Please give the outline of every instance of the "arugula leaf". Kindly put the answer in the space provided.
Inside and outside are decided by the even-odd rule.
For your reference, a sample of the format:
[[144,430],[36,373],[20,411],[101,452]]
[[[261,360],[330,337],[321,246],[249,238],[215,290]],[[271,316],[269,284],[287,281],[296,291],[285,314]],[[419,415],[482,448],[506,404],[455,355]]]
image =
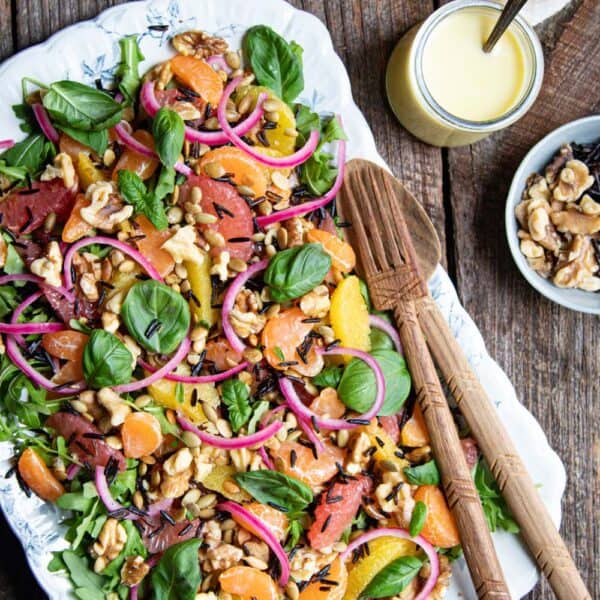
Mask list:
[[[337,118],[330,116],[321,118],[306,107],[299,105],[296,114],[300,121],[300,126],[297,125],[300,134],[296,144],[304,144],[313,129],[320,129],[320,137],[319,144],[313,154],[302,166],[300,172],[300,179],[314,195],[321,196],[331,188],[337,176],[337,167],[332,162],[334,156],[323,149],[324,145],[334,141],[348,139],[341,127]],[[319,119],[318,125],[316,119]]]
[[54,145],[46,139],[44,135],[40,133],[36,133],[29,136],[6,151],[1,155],[1,159],[10,167],[21,167],[27,171],[31,176],[35,176],[49,161],[54,156],[55,152]]
[[286,550],[289,552],[297,545],[300,539],[303,534],[305,529],[301,520],[299,519],[292,519],[289,523],[287,532],[288,538],[286,545]]
[[7,242],[7,250],[5,262],[4,267],[4,272],[7,274],[17,274],[25,272],[25,264],[23,260],[19,254],[16,250],[13,244]]
[[243,47],[246,56],[259,84],[269,88],[287,103],[291,103],[304,90],[304,84],[301,48],[297,43],[289,43],[271,28],[264,25],[258,25],[249,29],[244,36]]
[[161,200],[153,193],[149,193],[142,179],[134,172],[127,170],[120,170],[118,173],[118,186],[121,194],[125,201],[133,206],[136,214],[144,214],[152,223],[159,230],[165,229],[168,225],[165,209]]
[[202,579],[198,557],[198,551],[201,544],[201,539],[191,539],[172,546],[165,551],[157,565],[151,572],[151,585],[155,595],[155,600],[194,600],[198,588]]
[[57,128],[65,133],[70,137],[87,147],[92,149],[98,156],[102,157],[109,143],[108,129],[104,129],[99,131],[87,131],[63,125],[57,124]]
[[39,126],[33,112],[31,105],[24,101],[20,104],[13,105],[12,108],[14,114],[17,119],[21,121],[20,126],[21,131],[28,133],[39,131]]
[[[404,403],[411,389],[411,379],[403,357],[393,350],[375,350],[370,353],[380,366],[384,376],[386,387],[384,403],[378,414],[384,416],[396,414]],[[375,375],[368,365],[361,360],[354,358],[345,368],[337,390],[340,398],[345,405],[360,413],[367,411],[375,401],[376,391]]]
[[8,315],[17,307],[20,302],[19,295],[16,288],[11,285],[0,286],[0,319],[4,319]]
[[65,550],[62,554],[62,559],[67,568],[69,575],[75,586],[77,595],[81,596],[79,592],[88,594],[88,598],[103,600],[105,596],[101,591],[104,581],[102,577],[91,570],[88,565],[86,560],[72,550]]
[[249,387],[238,378],[233,378],[224,381],[221,388],[222,400],[228,410],[229,421],[234,432],[238,432],[248,421],[252,413],[252,409],[250,405]]
[[157,112],[152,125],[152,131],[156,147],[156,151],[162,163],[165,167],[172,168],[175,164],[182,150],[185,134],[185,125],[180,115],[167,107],[163,107]]
[[404,556],[393,561],[387,565],[376,575],[362,592],[360,598],[383,598],[396,596],[406,589],[409,584],[417,575],[423,564],[422,560],[414,556]]
[[148,554],[139,532],[130,520],[125,520],[121,523],[125,529],[127,534],[127,540],[120,554],[108,564],[108,566],[101,572],[105,576],[111,577],[119,575],[122,566],[128,556],[133,556],[138,555],[145,558]]
[[22,167],[14,167],[8,166],[4,160],[0,160],[0,174],[1,174],[8,178],[11,182],[16,181],[22,181],[26,179],[28,172],[26,168]]
[[337,366],[329,366],[324,368],[321,372],[312,379],[312,383],[317,386],[322,387],[330,387],[337,388],[341,379],[342,375],[342,371],[341,367]]
[[129,332],[136,341],[148,351],[164,354],[169,354],[177,348],[185,337],[189,328],[191,319],[189,305],[181,295],[173,290],[168,286],[155,280],[148,280],[134,284],[130,289],[123,304],[121,315]]
[[422,530],[424,526],[427,515],[427,507],[425,503],[421,501],[417,501],[414,507],[410,523],[409,528],[410,535],[413,537],[417,536]]
[[482,457],[475,467],[474,474],[474,482],[482,503],[484,513],[489,528],[493,533],[498,527],[512,533],[517,533],[521,530],[516,522],[515,522],[509,509],[492,474]]
[[114,335],[107,331],[100,329],[94,329],[91,334],[83,352],[83,366],[84,376],[89,386],[95,389],[127,383],[131,380],[133,368],[132,363],[133,358],[131,353],[123,343]]
[[303,296],[321,283],[331,267],[331,257],[323,249],[322,245],[318,243],[308,243],[278,252],[270,261],[264,275],[264,281],[269,287],[272,298],[277,302],[284,302]]
[[261,470],[239,473],[234,476],[237,483],[252,496],[260,502],[274,507],[293,516],[302,511],[314,500],[312,489],[300,480],[272,470]]
[[408,467],[404,468],[404,473],[409,482],[414,485],[438,485],[440,482],[440,474],[435,460],[431,460],[423,464],[413,467]]
[[121,61],[115,76],[120,78],[119,85],[119,89],[125,98],[127,105],[133,105],[136,99],[137,93],[141,83],[141,78],[139,74],[139,67],[140,63],[144,58],[135,35],[131,35],[123,38],[119,41],[121,52]]
[[74,330],[88,335],[94,330],[79,320],[74,319],[70,319],[69,323],[69,327]]
[[107,93],[75,81],[64,80],[52,83],[43,98],[43,104],[52,118],[61,125],[82,130],[90,130],[97,131],[110,128],[118,123],[122,117],[122,106],[118,103]]

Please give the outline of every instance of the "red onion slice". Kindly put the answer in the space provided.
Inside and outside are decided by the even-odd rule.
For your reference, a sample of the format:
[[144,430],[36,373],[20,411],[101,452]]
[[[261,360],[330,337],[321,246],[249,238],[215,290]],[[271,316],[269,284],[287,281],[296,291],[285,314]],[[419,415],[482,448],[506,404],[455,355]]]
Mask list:
[[10,324],[0,323],[0,333],[16,335],[22,335],[41,334],[61,331],[65,329],[64,323],[47,322],[45,323],[22,323]]
[[419,594],[415,598],[415,600],[426,600],[431,592],[435,587],[439,574],[439,557],[432,544],[420,535],[412,537],[408,531],[400,528],[379,528],[365,533],[354,539],[340,555],[341,560],[346,561],[354,550],[363,544],[380,537],[396,537],[409,540],[421,547],[425,552],[430,562],[430,574]]
[[186,337],[181,343],[178,349],[169,361],[149,376],[140,380],[131,382],[127,384],[118,385],[113,388],[116,393],[126,393],[138,390],[148,386],[162,378],[173,370],[181,363],[188,353],[191,346],[190,338]]
[[59,134],[53,126],[46,110],[41,103],[33,103],[32,109],[37,122],[45,136],[53,143],[58,143],[59,139]]
[[270,470],[275,470],[275,466],[268,454],[265,447],[261,446],[258,451],[262,461],[265,466]]
[[[243,362],[238,365],[230,369],[213,375],[201,376],[192,376],[182,375],[175,373],[169,373],[163,377],[164,379],[189,384],[213,383],[217,383],[225,380],[242,371],[248,367],[249,363],[247,362]],[[138,363],[147,371],[151,373],[155,372],[156,368],[145,362],[139,359]]]
[[363,360],[374,372],[377,390],[375,400],[369,411],[350,419],[340,419],[324,418],[316,414],[300,400],[294,388],[292,381],[284,377],[280,378],[279,383],[280,389],[290,407],[301,421],[310,421],[319,428],[331,430],[350,429],[362,424],[362,421],[368,422],[377,415],[385,399],[385,381],[382,371],[375,359],[366,352],[350,348],[336,347],[328,350],[323,349],[319,351],[326,355],[349,355]]
[[222,129],[232,144],[242,150],[258,162],[269,167],[282,168],[293,168],[305,162],[315,151],[319,142],[320,134],[316,129],[312,131],[304,147],[291,155],[279,158],[269,156],[262,154],[245,142],[240,137],[228,122],[226,118],[227,102],[233,92],[244,78],[238,76],[227,85],[219,102],[217,113],[217,118]]
[[389,336],[392,340],[396,350],[399,354],[403,354],[403,350],[399,335],[395,328],[383,318],[375,315],[369,315],[369,322],[371,326],[381,330]]
[[290,219],[296,216],[301,216],[326,206],[338,193],[343,183],[345,169],[346,143],[345,139],[338,142],[337,165],[338,173],[335,181],[332,187],[325,195],[320,198],[297,205],[280,211],[274,212],[269,215],[257,217],[256,221],[258,226],[263,229],[274,223]]
[[210,66],[219,70],[223,70],[229,75],[232,71],[231,67],[227,63],[223,55],[219,54],[220,55],[214,55],[207,58],[205,60]]
[[5,139],[7,140],[0,140],[0,150],[5,150],[9,149],[15,145],[15,144],[14,140],[10,139]]
[[231,450],[250,447],[264,442],[277,433],[282,426],[281,422],[277,421],[262,429],[254,434],[232,438],[226,438],[209,434],[200,430],[180,414],[177,414],[177,422],[183,430],[191,432],[198,436],[203,443],[218,448]]
[[74,254],[80,249],[93,244],[108,245],[113,247],[128,255],[141,265],[152,279],[162,282],[163,279],[151,263],[137,250],[128,244],[115,239],[103,236],[94,236],[77,241],[71,245],[64,258],[64,265],[63,267],[65,286],[68,290],[73,288],[73,281],[71,275],[71,266]]
[[226,501],[217,505],[217,510],[229,512],[233,516],[239,518],[249,525],[259,538],[268,545],[280,562],[281,570],[279,581],[281,586],[287,585],[290,575],[290,565],[288,556],[278,540],[262,521],[249,511],[239,504],[231,501]]
[[[229,138],[221,131],[199,131],[186,125],[185,132],[185,136],[188,141],[201,143],[211,146],[223,145],[229,143]],[[247,116],[245,120],[237,125],[233,129],[237,135],[242,136],[252,129],[260,120],[264,113],[262,105],[267,96],[264,94],[259,97],[253,111]],[[144,110],[153,118],[161,107],[156,97],[153,82],[147,82],[142,86],[141,97],[141,102]]]
[[101,466],[96,466],[95,473],[95,484],[98,495],[109,513],[128,510],[114,499],[111,494],[105,473],[105,467]]
[[81,465],[74,463],[73,463],[67,468],[66,472],[66,476],[68,481],[72,481],[77,475],[81,469]]
[[233,350],[241,354],[245,350],[246,346],[235,332],[229,318],[230,313],[235,303],[236,298],[246,282],[255,274],[263,270],[267,267],[269,261],[265,259],[249,266],[247,270],[236,277],[229,286],[223,300],[222,313],[222,325],[224,334]]
[[5,285],[5,284],[17,281],[22,281],[35,283],[41,287],[44,287],[55,290],[66,298],[70,303],[74,303],[75,299],[75,296],[65,288],[61,286],[53,286],[46,283],[44,279],[35,275],[29,274],[14,274],[8,275],[0,276],[0,285]]

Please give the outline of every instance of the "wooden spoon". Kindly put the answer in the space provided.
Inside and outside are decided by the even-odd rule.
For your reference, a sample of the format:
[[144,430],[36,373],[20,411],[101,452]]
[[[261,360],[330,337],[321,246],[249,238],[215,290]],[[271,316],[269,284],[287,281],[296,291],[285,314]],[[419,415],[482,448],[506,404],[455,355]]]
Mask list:
[[[434,300],[428,295],[424,295],[415,301],[418,320],[432,354],[473,434],[521,530],[521,534],[537,564],[546,576],[559,600],[586,600],[591,598],[571,557],[496,411],[470,366],[461,348]],[[391,175],[373,163],[358,158],[347,163],[345,183],[339,198],[338,210],[344,218],[350,218],[346,200],[355,179],[360,176],[362,182],[369,179],[361,175],[364,171],[376,172],[379,180],[386,182],[386,191],[394,195],[406,223],[406,229],[412,239],[418,263],[424,278],[429,279],[441,256],[439,239],[431,222],[415,198]],[[362,202],[383,192],[379,189],[365,189]],[[358,243],[353,227],[347,230],[351,242]],[[395,235],[402,236],[398,230]]]

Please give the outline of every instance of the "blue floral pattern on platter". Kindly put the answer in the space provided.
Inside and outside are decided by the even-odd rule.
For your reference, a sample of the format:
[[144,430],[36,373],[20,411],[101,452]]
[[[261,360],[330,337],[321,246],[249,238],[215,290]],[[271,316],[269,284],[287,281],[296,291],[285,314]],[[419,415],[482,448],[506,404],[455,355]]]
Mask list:
[[[121,5],[103,12],[96,20],[78,24],[59,33],[43,44],[25,51],[0,65],[0,125],[6,137],[18,137],[22,135],[9,107],[19,101],[20,77],[29,75],[48,81],[69,78],[92,84],[99,80],[105,85],[110,85],[120,58],[119,39],[126,35],[136,35],[146,59],[142,67],[147,68],[169,57],[169,39],[177,33],[189,29],[202,29],[227,39],[232,47],[239,47],[243,31],[256,23],[268,23],[288,39],[296,39],[305,49],[304,59],[306,86],[300,99],[318,113],[333,110],[342,114],[349,141],[348,150],[349,158],[362,157],[386,166],[378,153],[369,127],[353,101],[349,80],[342,62],[335,53],[327,30],[317,18],[295,9],[281,0],[152,0]],[[498,407],[499,412],[536,481],[544,484],[541,493],[557,524],[560,519],[560,503],[565,483],[564,467],[548,444],[543,432],[531,415],[518,401],[509,380],[488,354],[479,331],[461,305],[449,277],[439,266],[429,282],[430,289],[474,369]],[[14,478],[4,479],[0,476],[0,504],[9,523],[22,543],[34,575],[53,600],[73,597],[70,584],[62,575],[48,572],[47,567],[52,551],[66,547],[58,510],[34,497],[26,498]],[[507,577],[516,598],[524,595],[537,581],[537,571],[515,536],[501,533],[493,536]],[[453,581],[447,600],[468,600],[476,598],[463,560],[453,565]],[[0,446],[0,473],[9,471],[13,450],[10,444],[3,442]]]

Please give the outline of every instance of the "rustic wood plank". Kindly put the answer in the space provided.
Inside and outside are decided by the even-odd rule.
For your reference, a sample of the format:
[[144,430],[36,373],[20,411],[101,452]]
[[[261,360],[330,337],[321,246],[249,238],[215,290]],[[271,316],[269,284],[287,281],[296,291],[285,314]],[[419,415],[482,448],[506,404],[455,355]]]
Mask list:
[[0,60],[8,56],[13,52],[12,19],[12,9],[10,0],[0,0],[0,30],[3,32],[0,36]]
[[[568,476],[563,515],[562,532],[589,587],[592,597],[600,597],[599,566],[596,553],[600,542],[598,520],[590,499],[598,496],[599,482],[593,471],[598,466],[598,442],[600,431],[597,418],[591,419],[599,407],[597,374],[600,368],[600,357],[593,350],[600,326],[597,318],[575,313],[551,303],[536,293],[519,274],[510,256],[504,233],[504,207],[506,194],[515,168],[528,148],[546,133],[563,123],[600,109],[599,97],[595,88],[600,74],[600,6],[596,0],[584,0],[574,19],[565,27],[552,52],[542,93],[529,114],[509,130],[469,147],[449,150],[450,189],[455,237],[454,257],[460,296],[488,343],[491,354],[498,360],[514,384],[520,398],[536,417],[565,464]],[[533,600],[553,597],[544,581],[529,597]]]

